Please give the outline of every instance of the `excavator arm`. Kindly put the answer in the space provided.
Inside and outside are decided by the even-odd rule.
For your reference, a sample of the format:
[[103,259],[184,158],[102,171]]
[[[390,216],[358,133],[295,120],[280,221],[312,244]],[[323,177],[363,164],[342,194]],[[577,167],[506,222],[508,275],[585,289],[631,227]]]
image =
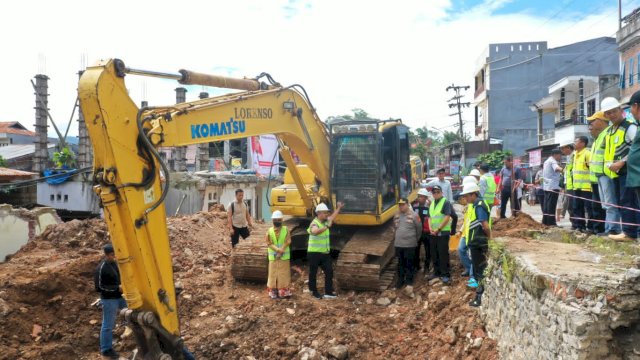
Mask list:
[[[128,306],[123,315],[132,323],[139,349],[144,359],[182,359],[182,349],[170,251],[163,200],[168,188],[169,174],[156,149],[160,146],[178,146],[254,136],[262,134],[276,134],[281,145],[281,151],[307,208],[311,211],[314,202],[329,195],[329,138],[324,125],[317,117],[306,96],[291,87],[281,87],[278,83],[265,84],[253,79],[233,79],[194,73],[182,70],[180,75],[175,75],[128,69],[118,60],[107,60],[88,68],[81,77],[78,89],[81,107],[94,150],[94,190],[101,199],[105,218],[116,253],[121,275],[124,296]],[[247,90],[233,94],[164,107],[138,108],[129,96],[124,80],[126,73],[173,78],[184,84],[198,84]],[[293,150],[314,173],[320,186],[317,193],[311,193],[302,181],[288,150]],[[161,182],[161,168],[165,179]]]

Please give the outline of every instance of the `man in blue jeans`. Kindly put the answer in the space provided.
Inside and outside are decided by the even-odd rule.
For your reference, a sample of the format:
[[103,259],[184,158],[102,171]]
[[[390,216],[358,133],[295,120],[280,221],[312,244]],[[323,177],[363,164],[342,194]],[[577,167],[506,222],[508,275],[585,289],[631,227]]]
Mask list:
[[119,354],[112,348],[113,334],[117,314],[119,310],[127,307],[126,302],[122,296],[122,291],[119,270],[116,261],[114,249],[110,243],[103,247],[104,253],[104,257],[96,269],[94,276],[95,289],[100,293],[101,302],[103,311],[103,317],[100,335],[100,351],[103,356],[114,359],[119,359]]

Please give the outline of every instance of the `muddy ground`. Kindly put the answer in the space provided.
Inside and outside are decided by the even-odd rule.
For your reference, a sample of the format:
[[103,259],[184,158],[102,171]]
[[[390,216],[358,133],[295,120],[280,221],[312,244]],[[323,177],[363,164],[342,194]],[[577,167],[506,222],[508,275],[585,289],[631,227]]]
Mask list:
[[[457,257],[453,256],[454,274],[452,286],[445,287],[438,281],[425,284],[420,273],[412,298],[400,292],[360,292],[340,291],[338,300],[315,300],[304,291],[305,275],[294,273],[294,298],[287,300],[271,300],[267,297],[264,284],[237,283],[230,275],[229,266],[230,245],[226,233],[225,213],[216,211],[184,217],[169,218],[168,225],[174,257],[175,280],[184,288],[178,299],[183,335],[187,345],[199,359],[319,359],[323,357],[342,356],[346,348],[350,359],[498,359],[495,341],[488,339],[476,309],[467,306],[474,293],[465,287],[466,279],[456,275],[460,273]],[[101,245],[109,241],[105,224],[99,220],[76,221],[53,226],[0,266],[0,359],[101,359],[98,350],[101,311],[89,305],[99,296],[94,292],[93,271],[101,256]],[[120,339],[125,329],[120,322],[116,330],[116,349],[128,357],[135,346],[131,336]]]

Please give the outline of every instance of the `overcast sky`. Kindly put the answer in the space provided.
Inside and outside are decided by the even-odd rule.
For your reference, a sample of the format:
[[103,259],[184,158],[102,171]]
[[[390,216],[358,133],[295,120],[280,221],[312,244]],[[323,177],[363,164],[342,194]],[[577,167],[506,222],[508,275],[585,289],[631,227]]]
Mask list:
[[[22,1],[1,4],[3,16],[0,26],[4,51],[0,60],[3,82],[0,92],[0,121],[17,121],[33,129],[35,100],[29,80],[42,71],[51,78],[49,86],[51,114],[59,125],[67,124],[76,97],[77,75],[86,56],[89,65],[102,58],[119,57],[130,67],[175,73],[180,68],[241,77],[269,72],[282,84],[299,83],[305,86],[321,118],[348,113],[357,106],[380,118],[399,117],[412,127],[425,126],[455,131],[446,100],[451,97],[444,89],[452,83],[472,86],[465,100],[472,101],[473,78],[476,61],[488,43],[507,42],[546,41],[553,47],[602,36],[614,36],[617,26],[617,1],[587,0],[414,0],[400,1],[296,0],[161,1],[157,0],[109,1]],[[154,106],[175,103],[174,82],[128,76],[127,85],[135,102],[146,100]],[[623,15],[640,5],[640,0],[623,0]],[[190,87],[186,100],[195,100],[203,87]],[[69,134],[77,135],[77,126],[74,122]],[[471,112],[466,112],[466,120],[472,125]],[[220,90],[204,89],[215,95]]]

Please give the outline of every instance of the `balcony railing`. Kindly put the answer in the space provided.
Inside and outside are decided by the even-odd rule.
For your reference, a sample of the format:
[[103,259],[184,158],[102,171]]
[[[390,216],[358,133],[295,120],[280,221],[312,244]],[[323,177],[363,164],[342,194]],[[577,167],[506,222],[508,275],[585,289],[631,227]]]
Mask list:
[[556,128],[561,127],[572,125],[588,125],[588,122],[579,118],[575,119],[567,118],[569,119],[565,119],[558,121],[555,122],[555,126]]

